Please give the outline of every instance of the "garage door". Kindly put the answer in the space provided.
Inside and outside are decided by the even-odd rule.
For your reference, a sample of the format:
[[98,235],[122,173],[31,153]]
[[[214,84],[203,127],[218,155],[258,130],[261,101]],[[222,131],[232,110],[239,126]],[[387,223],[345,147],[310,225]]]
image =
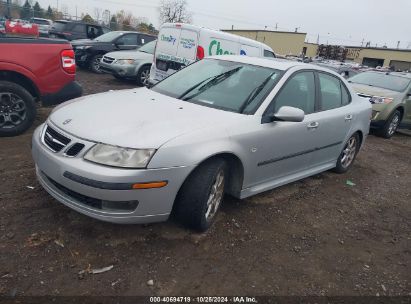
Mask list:
[[411,62],[404,61],[400,61],[392,60],[390,62],[390,66],[393,66],[396,71],[411,71]]

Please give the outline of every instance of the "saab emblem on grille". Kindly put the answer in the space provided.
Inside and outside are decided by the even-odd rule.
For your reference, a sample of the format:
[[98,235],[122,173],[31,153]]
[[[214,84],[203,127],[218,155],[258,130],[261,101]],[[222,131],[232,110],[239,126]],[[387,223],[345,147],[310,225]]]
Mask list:
[[69,124],[72,120],[73,119],[68,119],[64,121],[63,124],[64,125],[65,125]]

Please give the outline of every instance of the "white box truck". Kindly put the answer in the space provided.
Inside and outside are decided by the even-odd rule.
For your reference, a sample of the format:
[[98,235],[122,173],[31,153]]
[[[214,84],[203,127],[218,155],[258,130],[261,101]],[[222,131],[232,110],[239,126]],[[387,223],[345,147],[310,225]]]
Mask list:
[[243,55],[255,57],[275,57],[274,51],[268,46],[260,42],[254,40],[231,34],[198,26],[178,23],[165,23],[160,29],[150,73],[150,83],[154,84],[162,80],[172,74],[197,60],[201,60],[205,57],[219,55]]

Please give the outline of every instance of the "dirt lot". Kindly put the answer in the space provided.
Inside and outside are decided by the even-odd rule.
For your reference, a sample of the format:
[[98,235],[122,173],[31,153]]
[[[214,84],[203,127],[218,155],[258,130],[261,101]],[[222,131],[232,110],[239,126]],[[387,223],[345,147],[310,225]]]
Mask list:
[[[96,221],[70,210],[49,196],[37,183],[30,153],[30,140],[33,129],[22,136],[0,139],[0,295],[235,295],[411,295],[411,173],[411,136],[398,134],[389,141],[371,135],[351,171],[343,176],[327,172],[242,201],[227,197],[215,226],[206,234],[195,234],[173,222],[141,226],[119,226]],[[132,87],[133,83],[121,83],[108,76],[94,75],[80,70],[78,77],[87,94],[108,90]],[[100,274],[78,274],[83,270],[105,267],[114,265],[113,270]],[[46,119],[49,109],[40,109],[36,126]],[[347,180],[352,181],[354,186],[347,185]],[[146,283],[153,279],[152,287]]]

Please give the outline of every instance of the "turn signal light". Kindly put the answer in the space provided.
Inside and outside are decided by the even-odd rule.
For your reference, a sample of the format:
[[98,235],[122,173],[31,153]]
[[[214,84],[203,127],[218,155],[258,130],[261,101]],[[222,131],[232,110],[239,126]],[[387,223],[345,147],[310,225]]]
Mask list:
[[132,189],[147,189],[160,188],[164,187],[169,183],[166,181],[161,181],[159,182],[155,182],[143,183],[139,183],[133,184]]

